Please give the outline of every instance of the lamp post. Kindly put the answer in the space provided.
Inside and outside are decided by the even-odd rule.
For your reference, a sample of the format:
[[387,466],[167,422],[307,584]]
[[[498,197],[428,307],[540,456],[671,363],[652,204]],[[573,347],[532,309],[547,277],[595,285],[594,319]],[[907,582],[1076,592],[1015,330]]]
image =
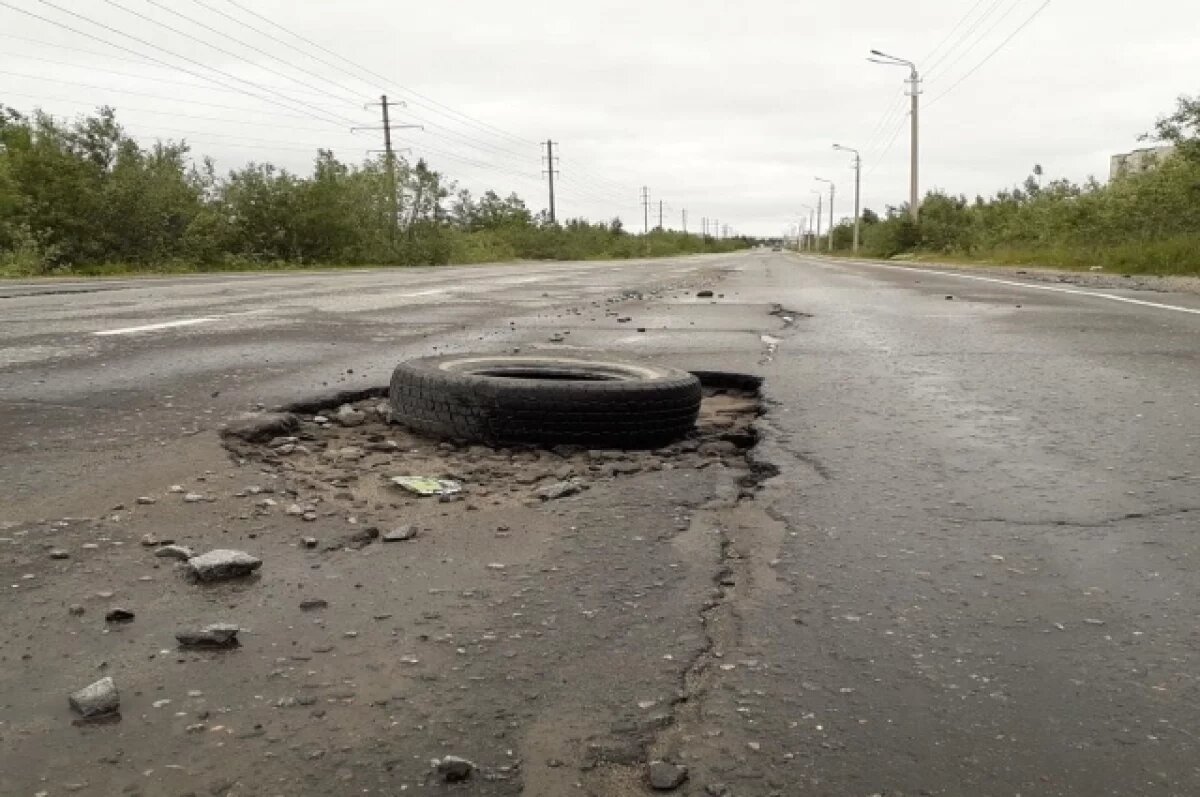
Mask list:
[[854,153],[855,185],[854,214],[854,233],[852,250],[854,254],[858,253],[860,242],[860,226],[861,216],[860,201],[862,160],[858,150],[835,143],[832,147],[836,150]]
[[807,249],[808,243],[808,235],[811,228],[811,216],[814,210],[813,206],[806,204],[800,206],[809,212],[806,214],[801,214],[801,222],[802,236],[798,244],[798,251],[801,251],[801,243],[803,244],[803,248]]
[[910,213],[914,221],[919,221],[919,111],[920,77],[916,66],[913,62],[883,53],[877,50],[871,50],[872,57],[868,59],[874,63],[886,65],[906,67],[910,70],[909,81],[911,102],[910,119],[911,123],[910,184]]
[[828,252],[833,253],[834,208],[836,187],[834,181],[820,177],[813,178],[818,182],[828,183],[830,187],[829,210],[828,247]]

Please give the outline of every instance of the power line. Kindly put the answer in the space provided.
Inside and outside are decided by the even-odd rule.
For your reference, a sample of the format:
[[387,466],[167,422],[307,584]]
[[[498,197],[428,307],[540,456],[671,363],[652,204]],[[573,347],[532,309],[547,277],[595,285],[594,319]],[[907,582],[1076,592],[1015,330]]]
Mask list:
[[[247,113],[255,113],[262,114],[267,112],[257,109],[179,98],[181,97],[149,93],[132,90],[114,88],[97,84],[55,78],[51,78],[4,70],[0,70],[0,74],[8,75],[27,79],[95,89],[112,93],[124,94],[200,106],[232,110]],[[300,114],[283,114],[272,110],[275,115],[301,119],[306,117]]]
[[[984,41],[1002,24],[1024,0],[1012,0],[1007,8],[986,27],[979,34],[971,45],[962,50],[953,58],[947,62],[937,71],[938,75],[948,72],[954,68],[962,59],[968,55]],[[1001,0],[1001,4],[995,7],[997,11],[1003,6],[1003,0]]]
[[866,176],[872,175],[883,161],[883,159],[891,150],[904,127],[907,120],[908,114],[906,113],[900,120],[885,148],[874,158],[874,162]]
[[[338,86],[341,90],[355,96],[356,91],[332,82],[318,73],[292,63],[232,36],[213,27],[167,6],[157,0],[145,0],[150,4],[193,24],[232,41],[246,48],[286,65],[295,70]],[[346,102],[345,97],[314,87],[318,93]],[[268,70],[294,82],[303,84],[301,80],[272,70]],[[247,59],[241,59],[261,68],[266,68]]]
[[925,57],[921,59],[920,63],[927,65],[927,69],[935,65],[940,59],[930,61],[933,57],[944,45],[948,43],[953,36],[961,27],[987,0],[977,0],[975,4],[960,18],[949,32]]
[[[213,121],[237,125],[267,127],[278,129],[325,133],[328,128],[307,127],[283,125],[273,122],[254,122],[224,117],[202,116],[162,110],[121,105],[112,107],[120,113],[130,112],[206,121]],[[95,108],[107,105],[107,103],[97,103],[92,100],[81,100],[72,98],[48,96],[39,94],[5,91],[4,96],[17,96],[41,101],[60,102]],[[216,106],[236,110],[245,110],[232,106]],[[147,95],[157,97],[161,95]]]
[[[297,80],[275,69],[258,64],[232,51],[205,41],[193,35],[132,9],[127,8],[116,0],[103,0],[108,4],[138,18],[187,38],[216,51],[292,81]],[[181,55],[114,28],[96,22],[80,15],[74,15],[126,37],[201,66],[260,90],[266,91],[294,104],[303,104],[298,100],[279,91],[262,85]],[[349,104],[356,104],[351,100],[342,100]],[[46,0],[39,1],[55,7]]]
[[[226,0],[227,3],[285,33],[353,67],[363,74],[370,75],[373,79],[385,81],[401,91],[442,110],[443,114],[451,114],[460,117],[468,123],[488,129],[493,134],[499,134],[525,144],[539,146],[538,142],[513,134],[444,105],[412,89],[392,83],[389,79],[349,59],[322,45],[295,32],[267,17],[246,7],[235,0]],[[361,76],[355,76],[344,69],[309,53],[304,53],[308,56],[361,80]],[[192,0],[197,4],[214,11],[209,3],[202,0]],[[281,43],[287,43],[275,37],[263,34]],[[287,44],[292,48],[304,52],[293,45]]]
[[1045,0],[1035,11],[981,61],[949,87],[924,105],[927,108],[950,93],[974,74],[988,62],[1028,26],[1051,4],[1052,0]]
[[87,70],[92,73],[96,72],[140,80],[183,86],[200,90],[222,92],[227,92],[228,90],[198,84],[191,82],[149,76],[144,74],[140,74],[63,61],[25,54],[18,54],[21,60],[30,60]]
[[[203,80],[217,84],[259,100],[292,110],[297,110],[269,97],[225,83],[210,76],[145,54],[58,21],[15,6],[5,0],[0,0],[0,5],[36,19],[73,32],[85,37],[140,57],[163,66],[190,74]],[[102,28],[119,34],[166,53],[171,56],[230,77],[233,76],[189,58],[182,56],[106,25],[90,19],[85,16],[55,5],[47,0],[39,1],[61,12],[80,19]],[[308,111],[304,109],[305,114],[322,121],[341,124]]]
[[[973,12],[982,7],[982,13],[966,28],[955,42],[938,56],[925,65],[925,70],[927,74],[933,70],[948,57],[952,54],[965,42],[969,39],[978,27],[1004,0],[985,0],[977,3],[971,10],[960,22],[965,23]],[[983,8],[983,2],[988,2],[987,6]]]

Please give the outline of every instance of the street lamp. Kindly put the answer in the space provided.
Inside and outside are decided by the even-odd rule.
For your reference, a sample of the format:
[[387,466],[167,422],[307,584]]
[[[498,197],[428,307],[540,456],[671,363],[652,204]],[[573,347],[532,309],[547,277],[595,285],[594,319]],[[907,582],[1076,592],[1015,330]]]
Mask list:
[[821,233],[823,198],[824,193],[814,188],[812,192],[818,196],[818,204],[815,213],[815,235],[813,245],[813,251],[819,251],[819,244]]
[[861,167],[862,165],[861,156],[858,150],[835,143],[832,147],[836,150],[850,152],[854,154],[855,158],[854,162],[855,174],[854,226],[853,253],[857,254],[859,249],[860,239],[860,201],[861,179]]
[[883,53],[877,50],[871,50],[870,62],[886,65],[906,67],[910,70],[909,82],[910,86],[911,106],[910,114],[911,122],[910,213],[914,221],[919,221],[919,112],[920,78],[916,66],[913,62]]
[[829,222],[828,235],[828,251],[832,254],[833,250],[834,208],[836,187],[834,181],[825,178],[815,177],[814,180],[829,184],[830,188]]
[[[808,211],[807,217],[801,216],[802,241],[805,248],[807,248],[809,231],[812,229],[811,220],[814,210],[813,206],[806,204],[800,206]],[[798,241],[798,251],[801,251],[801,242]]]

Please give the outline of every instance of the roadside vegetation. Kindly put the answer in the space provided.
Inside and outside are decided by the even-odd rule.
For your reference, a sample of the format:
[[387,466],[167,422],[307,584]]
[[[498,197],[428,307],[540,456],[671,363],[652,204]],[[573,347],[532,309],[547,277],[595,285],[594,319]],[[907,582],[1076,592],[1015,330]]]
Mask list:
[[0,105],[0,276],[198,271],[375,265],[429,265],[529,259],[609,259],[729,251],[747,246],[745,239],[722,240],[661,230],[645,235],[627,234],[618,218],[604,224],[575,219],[552,225],[545,214],[533,214],[518,195],[489,192],[477,198],[422,162],[397,161],[399,206],[392,227],[386,164],[382,157],[356,165],[339,161],[331,151],[318,151],[310,175],[298,175],[266,163],[254,163],[221,176],[207,158],[194,164],[187,143],[166,141],[145,148],[126,134],[109,108],[66,124],[38,111],[29,117]]
[[[1079,184],[1066,180],[1046,180],[1040,165],[1019,186],[1001,191],[986,199],[933,191],[926,194],[917,223],[910,219],[908,206],[888,207],[882,216],[867,210],[863,215],[862,252],[879,257],[914,256],[1081,269],[1096,268],[1131,274],[1200,274],[1200,98],[1182,97],[1173,113],[1159,119],[1148,139],[1173,144],[1177,152],[1147,172],[1122,176],[1104,185],[1093,178]],[[834,230],[834,251],[849,252],[852,242],[852,222],[843,222]]]

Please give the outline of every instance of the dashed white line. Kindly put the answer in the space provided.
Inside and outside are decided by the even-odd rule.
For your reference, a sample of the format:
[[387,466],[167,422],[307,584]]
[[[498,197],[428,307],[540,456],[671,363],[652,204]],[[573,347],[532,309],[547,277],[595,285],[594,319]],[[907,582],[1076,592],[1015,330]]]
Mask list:
[[199,318],[186,319],[117,329],[96,331],[92,335],[99,336],[111,336],[124,335],[172,328],[193,326],[218,321],[217,317],[203,317]]
[[1100,292],[1058,286],[1038,285],[1019,281],[929,269],[873,263],[862,261],[850,261],[857,264],[910,272],[918,272],[1018,287],[1028,289],[1071,294],[1103,299],[1130,304],[1191,314],[1200,316],[1200,309],[1149,301]]

